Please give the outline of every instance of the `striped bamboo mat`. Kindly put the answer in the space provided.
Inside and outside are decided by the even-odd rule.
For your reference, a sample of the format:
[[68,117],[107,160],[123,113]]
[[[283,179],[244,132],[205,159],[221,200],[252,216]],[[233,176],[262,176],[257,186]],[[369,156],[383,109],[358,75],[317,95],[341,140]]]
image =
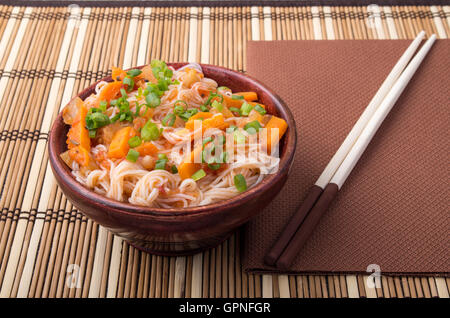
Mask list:
[[2,186],[0,196],[0,296],[5,297],[332,297],[449,297],[450,278],[382,277],[378,288],[370,288],[365,276],[324,275],[320,276],[254,275],[241,271],[239,248],[241,238],[239,232],[215,249],[190,257],[163,257],[144,254],[128,245],[79,213],[67,200],[56,185],[48,164],[46,147],[48,131],[54,117],[75,93],[106,74],[112,65],[127,67],[145,64],[155,58],[171,61],[195,61],[221,65],[245,72],[246,40],[334,39],[410,39],[423,28],[428,34],[436,33],[440,39],[450,37],[450,7],[296,7],[134,8],[72,8],[71,14],[67,8],[40,8],[0,6],[0,182]]

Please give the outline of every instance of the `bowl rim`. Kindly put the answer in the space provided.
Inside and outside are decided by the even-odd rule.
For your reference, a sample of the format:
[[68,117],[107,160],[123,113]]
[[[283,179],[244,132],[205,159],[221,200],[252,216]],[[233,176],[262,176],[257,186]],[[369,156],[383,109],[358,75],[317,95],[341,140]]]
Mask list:
[[[257,185],[231,198],[206,205],[181,208],[161,208],[141,206],[108,198],[89,189],[77,181],[67,166],[56,152],[55,146],[57,142],[56,128],[67,125],[62,121],[62,111],[59,112],[53,123],[49,134],[48,147],[50,164],[56,179],[64,183],[67,188],[76,193],[79,197],[94,201],[97,205],[101,205],[105,208],[112,209],[119,213],[141,217],[149,216],[152,217],[163,217],[189,215],[191,216],[212,214],[224,208],[235,208],[247,202],[258,198],[259,193],[269,191],[272,183],[277,184],[279,180],[288,174],[293,162],[296,149],[297,135],[295,121],[292,113],[284,101],[268,87],[249,75],[216,65],[198,63],[202,68],[215,69],[230,74],[231,76],[243,78],[251,83],[259,89],[268,92],[281,116],[287,121],[288,125],[287,133],[282,137],[285,139],[283,149],[280,153],[280,162],[276,173],[268,175]],[[71,100],[89,92],[98,82],[112,80],[111,76],[107,76],[94,83],[80,92],[75,96]],[[168,66],[172,66],[176,69],[190,63],[184,62],[167,63]],[[143,68],[146,65],[143,65],[129,69]]]

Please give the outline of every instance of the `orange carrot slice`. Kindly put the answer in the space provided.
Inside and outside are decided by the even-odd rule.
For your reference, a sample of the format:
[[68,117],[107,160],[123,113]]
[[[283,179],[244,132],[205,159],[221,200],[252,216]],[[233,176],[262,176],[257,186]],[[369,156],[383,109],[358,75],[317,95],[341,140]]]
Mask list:
[[111,100],[117,97],[122,87],[122,81],[115,81],[107,84],[106,85],[100,92],[98,96],[97,103],[104,100],[109,102]]
[[123,81],[123,80],[127,74],[126,73],[125,71],[117,67],[112,67],[112,75],[111,75],[113,80],[116,81]]
[[[282,137],[286,131],[288,126],[285,120],[281,118],[274,116],[272,116],[268,122],[265,127],[267,130],[267,150],[271,152],[271,148],[277,144]],[[277,134],[272,134],[272,129],[278,129],[278,137]]]
[[178,167],[178,171],[180,178],[184,180],[185,179],[189,178],[197,171],[202,167],[201,163],[196,163],[197,158],[201,158],[202,146],[198,146],[188,155]]
[[132,137],[136,135],[135,131],[132,127],[128,126],[123,128],[122,128],[115,133],[109,147],[108,153],[108,157],[117,159],[124,158],[128,153],[129,149],[128,140]]
[[150,155],[155,155],[158,153],[158,149],[153,143],[149,142],[143,142],[142,144],[135,148],[134,149],[139,152],[139,153],[141,156]]

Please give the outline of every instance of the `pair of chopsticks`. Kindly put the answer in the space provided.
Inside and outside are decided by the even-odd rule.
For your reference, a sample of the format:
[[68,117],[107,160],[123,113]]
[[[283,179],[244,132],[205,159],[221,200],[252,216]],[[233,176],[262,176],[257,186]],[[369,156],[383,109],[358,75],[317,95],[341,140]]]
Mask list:
[[313,231],[322,216],[328,208],[385,118],[394,105],[437,38],[434,34],[429,38],[415,56],[413,56],[425,35],[425,31],[421,31],[398,61],[364,111],[340,147],[310,190],[307,196],[299,208],[290,220],[277,240],[265,257],[265,264],[285,270],[289,268],[296,256]]

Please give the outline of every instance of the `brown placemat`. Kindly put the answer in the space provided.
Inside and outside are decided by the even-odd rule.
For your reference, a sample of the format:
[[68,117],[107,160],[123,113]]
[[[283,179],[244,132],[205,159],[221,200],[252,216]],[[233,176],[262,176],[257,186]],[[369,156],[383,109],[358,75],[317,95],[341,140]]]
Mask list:
[[[449,171],[448,161],[449,141],[448,137],[450,101],[448,93],[450,78],[450,40],[438,40],[370,144],[341,190],[336,199],[294,262],[290,272],[323,272],[364,273],[370,264],[378,265],[382,274],[444,274],[450,272]],[[263,257],[321,172],[396,62],[410,42],[402,40],[344,41],[291,41],[249,42],[247,57],[248,73],[274,89],[287,102],[295,117],[298,133],[297,153],[288,182],[279,195],[246,229],[244,264],[246,270],[259,272],[275,270],[263,264]]]

